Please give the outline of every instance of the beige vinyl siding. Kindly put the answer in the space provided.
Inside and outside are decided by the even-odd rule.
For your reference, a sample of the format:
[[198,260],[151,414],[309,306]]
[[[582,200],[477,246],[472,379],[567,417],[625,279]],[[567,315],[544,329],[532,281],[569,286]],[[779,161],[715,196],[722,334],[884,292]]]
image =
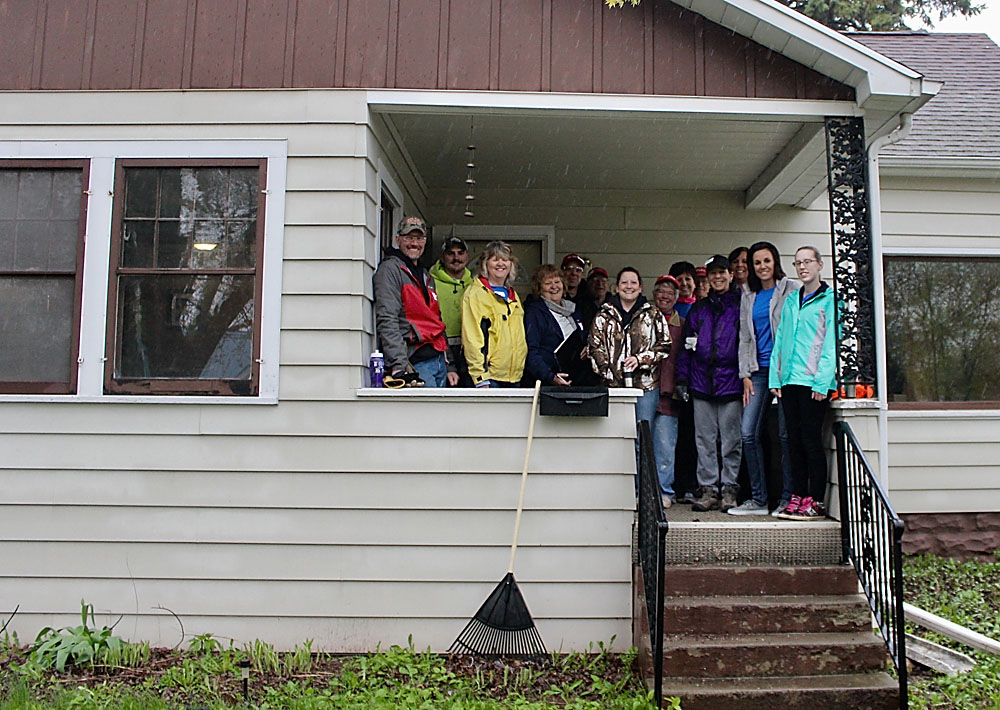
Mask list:
[[[0,401],[0,550],[0,611],[21,606],[10,628],[30,640],[42,626],[74,623],[81,598],[96,605],[101,622],[125,616],[117,628],[122,635],[171,646],[182,641],[176,613],[187,635],[210,633],[244,642],[259,637],[286,649],[310,637],[325,651],[360,651],[407,641],[438,650],[446,649],[507,569],[530,397],[526,392],[445,402],[428,397],[357,398],[372,340],[371,278],[376,266],[380,178],[387,178],[403,191],[404,212],[424,212],[424,189],[378,120],[369,126],[363,91],[189,92],[21,94],[0,105],[0,140],[288,140],[282,275],[278,405],[241,404]],[[516,572],[547,645],[570,651],[616,636],[619,649],[630,639],[634,421],[631,398],[614,401],[611,418],[593,421],[543,419],[537,424]]]
[[[936,411],[929,408],[924,411],[889,410],[888,423],[890,493],[894,504],[901,513],[937,513],[992,512],[1000,509],[1000,410]],[[883,230],[885,248],[900,250],[938,249],[960,256],[966,250],[1000,250],[1000,183],[991,179],[888,176],[882,178]]]

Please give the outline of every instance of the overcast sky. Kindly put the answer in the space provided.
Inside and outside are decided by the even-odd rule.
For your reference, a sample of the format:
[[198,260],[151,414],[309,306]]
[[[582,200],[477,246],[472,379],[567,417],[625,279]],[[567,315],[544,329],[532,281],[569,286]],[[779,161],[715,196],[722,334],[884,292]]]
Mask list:
[[979,33],[986,32],[996,44],[1000,44],[1000,0],[993,0],[993,2],[986,2],[986,7],[982,13],[970,19],[959,17],[952,17],[936,23],[933,31],[940,32],[960,32]]

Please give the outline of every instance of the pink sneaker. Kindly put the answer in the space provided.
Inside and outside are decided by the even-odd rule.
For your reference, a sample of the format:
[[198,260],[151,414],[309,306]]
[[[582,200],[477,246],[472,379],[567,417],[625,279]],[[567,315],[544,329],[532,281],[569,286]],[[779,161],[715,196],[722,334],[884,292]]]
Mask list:
[[791,518],[801,521],[809,521],[821,519],[826,516],[821,510],[819,505],[811,496],[803,499],[797,510]]
[[803,502],[802,498],[797,495],[792,495],[787,505],[783,511],[776,516],[776,517],[784,519],[796,519],[795,516],[798,512]]

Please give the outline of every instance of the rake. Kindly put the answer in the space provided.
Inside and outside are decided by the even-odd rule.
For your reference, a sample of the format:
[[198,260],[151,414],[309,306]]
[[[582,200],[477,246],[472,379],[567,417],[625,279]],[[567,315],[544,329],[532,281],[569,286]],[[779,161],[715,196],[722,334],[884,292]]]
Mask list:
[[521,479],[521,483],[508,571],[450,647],[449,652],[459,654],[466,653],[487,658],[534,658],[546,656],[546,649],[515,579],[513,571],[521,518],[540,387],[541,383],[536,380],[531,407],[531,415]]

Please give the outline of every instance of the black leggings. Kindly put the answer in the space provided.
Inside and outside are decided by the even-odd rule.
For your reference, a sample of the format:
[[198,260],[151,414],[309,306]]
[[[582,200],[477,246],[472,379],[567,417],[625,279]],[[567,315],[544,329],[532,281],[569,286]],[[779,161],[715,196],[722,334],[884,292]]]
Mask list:
[[803,497],[809,496],[819,503],[824,503],[828,473],[826,454],[822,436],[824,419],[829,406],[829,397],[819,401],[812,399],[812,389],[797,385],[787,385],[781,388],[781,405],[784,411],[791,455],[792,480],[791,493]]

